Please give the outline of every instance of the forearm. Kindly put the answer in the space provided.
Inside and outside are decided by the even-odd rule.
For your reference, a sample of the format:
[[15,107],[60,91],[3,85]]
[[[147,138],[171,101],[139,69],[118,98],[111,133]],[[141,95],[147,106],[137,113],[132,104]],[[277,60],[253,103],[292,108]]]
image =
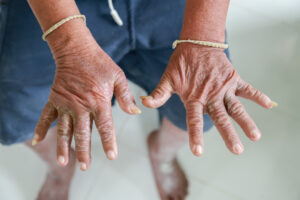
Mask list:
[[[49,0],[45,1],[35,0],[28,0],[28,2],[42,29],[44,32],[56,23],[61,20],[72,15],[81,14],[74,0]],[[75,37],[81,33],[85,34],[88,32],[86,27],[81,17],[76,19],[70,20],[48,35],[46,39],[50,47],[54,47],[67,43],[65,42],[70,42],[70,39]]]
[[186,0],[186,4],[184,17],[182,30],[181,32],[180,39],[189,39],[210,41],[223,43],[225,39],[225,32],[226,18],[229,4],[230,0]]

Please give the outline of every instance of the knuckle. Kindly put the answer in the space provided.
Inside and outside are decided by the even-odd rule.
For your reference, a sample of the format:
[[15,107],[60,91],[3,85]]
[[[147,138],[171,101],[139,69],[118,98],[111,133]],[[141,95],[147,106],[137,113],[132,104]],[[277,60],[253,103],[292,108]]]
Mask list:
[[90,139],[88,138],[83,138],[75,140],[75,148],[77,152],[87,152],[89,151],[90,143]]
[[57,146],[60,147],[64,148],[67,147],[68,147],[70,141],[70,137],[69,137],[65,135],[60,135],[62,136],[58,136],[57,142]]
[[43,111],[46,112],[52,113],[55,112],[55,107],[48,101],[46,105],[45,106]]
[[231,122],[228,120],[224,121],[220,121],[217,123],[223,130],[228,131],[229,130],[231,126]]
[[207,108],[208,112],[210,113],[221,112],[222,106],[221,102],[219,101],[216,101],[208,103]]
[[171,90],[169,88],[165,86],[160,85],[156,88],[155,89],[151,95],[152,96],[157,97],[155,96],[160,97],[169,97],[167,96],[171,95]]
[[78,152],[83,152],[84,154],[84,152],[88,153],[89,151],[89,146],[86,146],[77,144],[76,146],[75,144],[75,151]]
[[152,95],[155,96],[163,96],[164,95],[164,91],[163,86],[159,85],[154,91]]
[[203,128],[203,120],[201,115],[199,115],[195,112],[196,113],[189,114],[187,120],[188,120],[187,123],[191,129],[199,129]]
[[76,151],[89,151],[90,141],[90,136],[91,138],[89,130],[85,129],[80,129],[76,130],[76,131],[74,135],[75,139],[75,145]]
[[90,132],[89,128],[85,128],[81,129],[76,129],[75,132],[75,137],[79,139],[82,138],[86,138],[90,136]]
[[219,111],[221,112],[216,112],[212,117],[214,120],[216,125],[220,126],[223,129],[227,129],[231,124],[230,120],[227,115],[224,111]]
[[189,117],[188,123],[190,127],[191,128],[195,128],[199,129],[202,128],[202,119],[197,116],[198,117],[193,116],[195,117]]
[[117,82],[122,84],[125,80],[126,83],[126,77],[124,72],[122,72],[124,71],[119,68],[119,70],[117,70],[115,77]]
[[187,102],[186,102],[185,106],[187,114],[192,116],[202,116],[202,106],[201,102],[195,101],[189,101]]
[[254,97],[259,98],[263,95],[262,94],[259,90],[255,89],[253,90],[255,90],[253,94]]
[[113,140],[114,136],[112,131],[108,131],[110,132],[105,132],[101,133],[101,138],[103,143],[105,144],[109,143]]
[[245,113],[245,111],[241,103],[237,102],[228,102],[227,106],[228,112],[231,116],[238,118],[243,117]]
[[170,75],[168,73],[164,73],[164,74],[161,79],[156,89],[155,88],[155,93],[160,94],[158,95],[163,95],[167,92],[169,92],[172,88],[171,84],[169,80],[171,80]]
[[75,144],[75,148],[77,152],[88,152],[89,150],[89,143],[88,143],[81,141],[82,142],[78,142]]
[[245,90],[250,97],[256,97],[260,95],[260,93],[257,89],[253,87],[249,84],[245,87]]
[[128,98],[126,97],[130,95],[127,95],[130,93],[127,81],[125,80],[123,80],[118,82],[120,83],[115,86],[115,91],[118,96],[120,97],[118,98]]
[[96,124],[98,131],[99,129],[100,133],[106,133],[111,131],[113,127],[113,124],[111,119],[109,117],[108,119],[100,121],[98,121],[97,126]]
[[117,98],[121,101],[121,103],[123,102],[128,103],[132,101],[133,99],[133,98],[130,94],[129,90],[127,88],[123,88],[122,92],[121,90]]
[[68,136],[69,134],[70,127],[66,125],[64,125],[58,124],[57,127],[57,135],[63,137],[64,136]]
[[169,73],[171,72],[166,71],[161,78],[160,83],[165,83],[170,84],[171,83],[173,79],[171,74]]
[[63,127],[59,127],[57,130],[57,134],[59,137],[63,137],[68,135],[68,131],[64,128]]
[[40,123],[44,125],[50,125],[51,123],[50,117],[47,115],[46,116],[42,116],[40,119]]
[[194,128],[190,131],[189,132],[190,138],[193,140],[198,140],[200,137],[200,133],[201,129],[197,127]]
[[215,109],[214,108],[212,105],[207,105],[207,109],[208,113],[213,113]]

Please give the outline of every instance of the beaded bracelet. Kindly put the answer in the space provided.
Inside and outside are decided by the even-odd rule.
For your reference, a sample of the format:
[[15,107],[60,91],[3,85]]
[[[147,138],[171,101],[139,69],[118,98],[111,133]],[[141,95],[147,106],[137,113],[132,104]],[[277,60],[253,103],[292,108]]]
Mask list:
[[172,48],[175,49],[178,44],[183,43],[190,43],[199,45],[212,47],[226,49],[228,48],[228,44],[218,43],[211,42],[207,41],[203,41],[193,40],[188,39],[186,40],[175,40],[172,45]]
[[63,24],[73,19],[79,18],[83,18],[83,19],[86,24],[86,17],[84,15],[78,14],[80,15],[73,15],[63,19],[58,22],[52,26],[46,31],[43,33],[42,38],[45,42],[46,41],[46,37],[55,30]]

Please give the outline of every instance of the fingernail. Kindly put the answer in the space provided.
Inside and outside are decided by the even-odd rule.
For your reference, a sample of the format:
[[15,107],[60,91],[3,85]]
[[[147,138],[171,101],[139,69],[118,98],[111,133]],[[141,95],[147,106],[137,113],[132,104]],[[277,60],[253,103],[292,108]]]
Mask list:
[[235,144],[233,147],[233,151],[238,154],[241,154],[243,151],[243,149],[241,145],[239,144]]
[[81,170],[87,170],[87,166],[86,163],[80,162],[79,165]]
[[251,132],[251,134],[252,138],[256,141],[260,139],[261,137],[261,133],[257,130],[255,130]]
[[271,103],[272,107],[270,108],[278,107],[278,103],[273,101]]
[[130,109],[132,113],[137,114],[141,114],[142,112],[136,105],[132,104]]
[[36,145],[38,141],[39,135],[38,136],[35,132],[32,142],[32,146],[35,146]]
[[203,147],[202,149],[201,145],[195,145],[193,150],[195,155],[197,156],[201,156],[203,152]]
[[64,165],[65,161],[65,158],[63,156],[59,156],[58,159],[58,161],[60,165]]
[[142,100],[145,99],[152,100],[154,98],[151,96],[142,96],[140,97]]
[[114,151],[108,151],[107,154],[107,158],[110,160],[114,160],[116,157],[116,155]]

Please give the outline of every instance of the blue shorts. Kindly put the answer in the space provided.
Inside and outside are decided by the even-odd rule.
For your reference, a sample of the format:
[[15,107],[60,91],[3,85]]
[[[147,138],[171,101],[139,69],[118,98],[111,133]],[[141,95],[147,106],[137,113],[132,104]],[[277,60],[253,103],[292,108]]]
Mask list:
[[[41,39],[42,31],[26,0],[8,0],[0,4],[0,144],[10,144],[27,141],[32,138],[34,129],[43,108],[47,101],[50,90],[55,73],[55,64],[46,42]],[[124,1],[118,0],[114,1],[114,5],[125,25],[120,27],[113,21],[106,0],[78,0],[77,4],[82,14],[86,15],[87,25],[98,43],[124,71],[128,79],[145,89],[146,93],[151,93],[158,83],[167,65],[169,58],[173,51],[171,47],[173,41],[179,37],[183,18],[185,0],[165,0],[161,1],[155,0],[132,0]],[[160,117],[165,117],[180,128],[186,130],[185,108],[178,95],[173,95],[166,104],[158,109]],[[213,124],[206,114],[204,120],[204,131],[208,130]]]

